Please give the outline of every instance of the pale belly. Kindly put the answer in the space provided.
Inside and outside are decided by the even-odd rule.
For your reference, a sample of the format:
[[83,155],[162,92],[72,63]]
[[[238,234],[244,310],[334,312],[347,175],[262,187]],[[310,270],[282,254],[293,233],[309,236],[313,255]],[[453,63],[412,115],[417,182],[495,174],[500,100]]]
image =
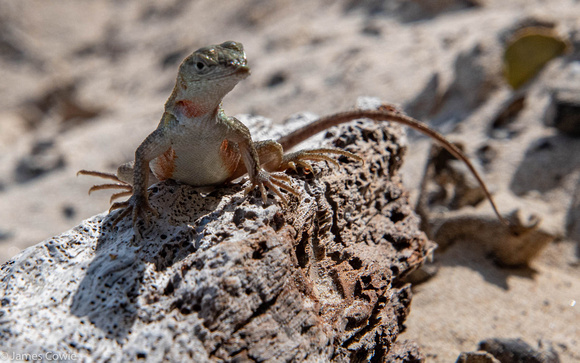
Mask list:
[[151,161],[150,165],[151,169],[159,180],[172,179],[176,181],[194,186],[205,186],[222,184],[232,175],[231,164],[229,168],[224,159],[223,154],[220,149],[222,146],[223,138],[212,140],[206,135],[196,135],[196,137],[182,138],[173,141],[171,149],[163,155]]

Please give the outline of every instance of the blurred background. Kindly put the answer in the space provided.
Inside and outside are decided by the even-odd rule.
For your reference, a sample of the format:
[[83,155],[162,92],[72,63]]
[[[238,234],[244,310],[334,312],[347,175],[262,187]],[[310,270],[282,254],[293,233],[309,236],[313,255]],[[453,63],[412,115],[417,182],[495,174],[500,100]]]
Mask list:
[[[551,243],[533,270],[549,269],[552,278],[541,282],[527,271],[521,283],[537,283],[526,290],[527,295],[557,281],[567,281],[562,297],[552,294],[554,310],[565,311],[561,322],[580,321],[578,308],[568,309],[580,291],[578,260],[580,231],[580,2],[572,0],[533,1],[527,0],[364,0],[316,1],[306,0],[192,1],[180,0],[18,1],[0,0],[0,263],[7,260],[21,250],[70,229],[84,219],[107,210],[109,193],[97,191],[89,197],[86,190],[99,180],[74,174],[80,169],[114,171],[118,165],[132,159],[137,145],[156,127],[174,83],[177,67],[183,58],[199,47],[231,40],[243,42],[253,74],[225,98],[224,106],[229,115],[248,113],[261,115],[278,122],[299,111],[323,115],[353,108],[359,96],[372,96],[396,105],[457,141],[478,165],[505,213],[519,208],[542,217],[541,234]],[[419,189],[430,150],[429,140],[409,132],[409,149],[402,176],[414,203],[419,197]],[[436,336],[424,337],[412,317],[409,321],[411,338],[419,341],[433,360],[448,361],[479,338],[454,331],[440,337],[453,346],[449,353],[437,353],[443,346]],[[580,333],[568,325],[557,349],[563,359],[580,359]],[[495,271],[501,275],[491,288],[504,293],[513,273]],[[489,208],[480,200],[448,205],[450,209]],[[543,337],[537,320],[530,320],[531,342]],[[466,279],[490,283],[481,271]],[[443,331],[446,322],[433,321],[430,329]],[[547,305],[521,307],[528,313]],[[510,333],[528,327],[515,322]],[[429,317],[429,305],[414,301],[419,310],[423,305]]]

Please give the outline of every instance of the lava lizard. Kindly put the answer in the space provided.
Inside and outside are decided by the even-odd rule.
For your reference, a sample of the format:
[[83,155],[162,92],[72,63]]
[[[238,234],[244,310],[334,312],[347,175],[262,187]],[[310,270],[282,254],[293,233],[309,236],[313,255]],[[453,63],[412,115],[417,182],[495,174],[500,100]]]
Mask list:
[[277,140],[253,141],[249,130],[238,118],[226,116],[221,104],[222,98],[234,88],[237,83],[251,74],[241,42],[228,41],[221,44],[200,48],[187,57],[180,65],[175,87],[165,105],[165,111],[158,126],[137,148],[134,161],[121,165],[115,174],[81,170],[78,174],[91,175],[114,180],[112,184],[94,185],[89,191],[114,188],[124,190],[112,195],[111,202],[120,197],[131,196],[127,201],[113,203],[109,211],[124,209],[113,221],[113,225],[131,213],[135,231],[139,218],[149,221],[149,213],[158,216],[158,212],[149,205],[147,189],[153,183],[169,179],[195,186],[206,186],[221,185],[248,174],[250,181],[246,194],[257,186],[265,203],[267,195],[266,187],[271,190],[286,204],[286,198],[282,190],[297,196],[297,192],[289,185],[290,177],[281,172],[299,165],[307,170],[312,169],[308,161],[327,161],[338,164],[330,155],[341,155],[358,160],[362,158],[344,150],[333,148],[320,148],[283,154],[285,150],[330,127],[361,118],[402,123],[436,140],[453,155],[464,162],[479,182],[499,219],[505,224],[509,224],[500,214],[483,180],[464,154],[440,134],[423,123],[392,109],[347,111],[323,117]]

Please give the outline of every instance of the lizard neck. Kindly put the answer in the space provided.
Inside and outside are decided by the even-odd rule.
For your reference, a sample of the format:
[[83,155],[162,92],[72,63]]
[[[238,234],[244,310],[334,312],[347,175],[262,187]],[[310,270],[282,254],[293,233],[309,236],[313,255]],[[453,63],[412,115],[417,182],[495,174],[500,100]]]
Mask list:
[[206,99],[194,98],[182,98],[177,96],[168,100],[165,106],[165,111],[173,115],[178,119],[182,120],[187,119],[215,119],[220,114],[224,112],[221,106],[221,100],[213,101],[213,102]]
[[186,87],[178,82],[171,95],[165,105],[166,112],[174,115],[179,119],[215,119],[215,117],[223,111],[221,107],[221,97],[217,97],[210,92],[197,91]]
[[205,117],[216,114],[217,110],[221,107],[218,105],[211,105],[205,104],[201,102],[197,102],[197,100],[184,99],[182,100],[177,100],[174,105],[172,110],[171,110],[174,115],[180,116],[184,116],[189,119]]

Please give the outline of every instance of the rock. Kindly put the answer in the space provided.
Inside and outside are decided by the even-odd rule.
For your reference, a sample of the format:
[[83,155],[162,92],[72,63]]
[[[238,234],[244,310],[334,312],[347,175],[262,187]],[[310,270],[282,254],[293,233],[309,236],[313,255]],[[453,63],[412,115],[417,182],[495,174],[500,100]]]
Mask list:
[[350,0],[345,2],[345,10],[350,11],[360,9],[366,12],[370,16],[375,16],[379,15],[388,16],[395,16],[404,22],[413,22],[432,18],[453,11],[460,11],[469,8],[480,6],[481,0],[425,0],[403,1],[367,0]]
[[75,228],[23,251],[1,267],[0,350],[21,354],[55,352],[73,354],[82,360],[119,362],[142,359],[149,362],[174,361],[358,361],[423,361],[415,343],[396,341],[409,311],[411,288],[401,279],[421,264],[434,246],[418,228],[419,221],[409,205],[407,193],[402,187],[397,171],[402,163],[405,147],[399,142],[403,134],[400,127],[361,121],[327,132],[324,145],[345,148],[363,157],[365,164],[342,159],[340,168],[317,164],[313,174],[296,173],[293,184],[302,198],[291,198],[289,205],[283,208],[271,198],[263,205],[256,191],[245,198],[241,184],[218,188],[206,195],[190,186],[164,182],[151,188],[151,202],[161,216],[142,228],[143,240],[137,240],[128,217],[113,228],[109,214],[100,214],[85,221]]
[[474,7],[481,6],[481,0],[445,0],[441,1],[431,0],[415,0],[414,2],[420,5],[424,10],[433,15],[437,15],[444,12],[462,10],[468,8]]
[[567,221],[566,225],[567,235],[571,240],[577,241],[577,255],[580,259],[580,180],[578,180],[575,191],[573,195],[572,202],[567,214]]
[[559,66],[549,73],[549,79],[546,83],[547,92],[549,96],[548,104],[543,115],[543,121],[546,126],[554,127],[559,130],[562,134],[577,138],[580,134],[580,118],[578,115],[580,108],[580,87],[578,87],[580,80],[580,61],[574,59],[578,57],[572,56],[563,60]]
[[475,352],[462,352],[456,361],[456,363],[501,363],[489,353],[484,351],[477,351]]
[[451,243],[469,238],[481,245],[485,253],[491,254],[498,265],[508,267],[525,267],[545,249],[547,245],[554,241],[555,236],[543,228],[536,216],[525,216],[519,209],[506,216],[510,223],[510,227],[503,225],[492,212],[486,215],[467,211],[460,213],[450,213],[446,215],[432,218],[431,223],[437,227],[432,229],[433,239],[445,247],[449,246]]
[[404,341],[398,341],[394,343],[386,357],[383,361],[391,363],[412,362],[421,362],[425,361],[416,342],[406,340]]
[[559,89],[552,91],[549,109],[546,113],[545,123],[556,128],[561,132],[570,136],[576,137],[580,137],[580,90]]
[[526,96],[525,92],[515,92],[500,108],[500,109],[495,116],[490,128],[488,131],[488,135],[493,138],[500,139],[511,139],[521,133],[521,126],[519,127],[514,124],[521,111],[524,109],[526,101]]
[[521,339],[507,339],[493,338],[479,342],[479,349],[489,352],[500,361],[503,363],[559,363],[560,359],[549,343],[540,341],[538,350],[532,347]]

